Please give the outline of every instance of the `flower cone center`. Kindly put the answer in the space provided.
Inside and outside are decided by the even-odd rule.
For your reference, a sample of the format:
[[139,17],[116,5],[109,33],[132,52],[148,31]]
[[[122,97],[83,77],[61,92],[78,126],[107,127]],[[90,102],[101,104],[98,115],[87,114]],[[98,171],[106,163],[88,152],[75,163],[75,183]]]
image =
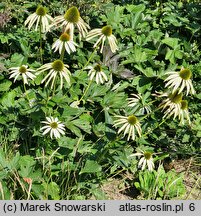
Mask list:
[[58,124],[56,122],[52,122],[50,125],[51,128],[54,129],[58,128]]
[[55,60],[52,64],[52,68],[56,71],[62,71],[64,67],[64,65],[62,61],[60,60]]
[[66,12],[64,16],[64,19],[71,23],[77,23],[79,21],[80,15],[79,11],[78,11],[77,7],[73,6],[74,7],[69,8]]
[[129,116],[127,120],[128,120],[129,124],[134,125],[136,124],[138,120],[136,116],[132,115],[130,116]]
[[170,96],[169,97],[172,102],[177,104],[180,103],[181,103],[183,94],[182,93],[178,94],[176,91],[174,94],[170,94]]
[[98,64],[94,66],[94,70],[97,72],[103,71],[102,70],[101,66],[102,65]]
[[180,73],[179,71],[179,75],[182,79],[186,80],[189,80],[191,78],[192,74],[192,72],[188,69],[181,69]]
[[64,42],[66,42],[70,40],[70,35],[66,33],[63,33],[60,37],[59,39]]
[[22,73],[26,73],[27,72],[27,68],[25,66],[21,66],[19,69],[19,72]]
[[184,110],[188,108],[188,102],[186,100],[182,100],[181,103],[181,109]]
[[111,26],[104,26],[102,29],[102,33],[106,36],[108,36],[112,35],[112,30]]
[[39,6],[36,11],[36,14],[39,16],[45,16],[46,14],[46,9],[44,7],[40,6]]
[[149,152],[145,152],[144,155],[144,156],[146,160],[150,160],[152,156],[153,155]]

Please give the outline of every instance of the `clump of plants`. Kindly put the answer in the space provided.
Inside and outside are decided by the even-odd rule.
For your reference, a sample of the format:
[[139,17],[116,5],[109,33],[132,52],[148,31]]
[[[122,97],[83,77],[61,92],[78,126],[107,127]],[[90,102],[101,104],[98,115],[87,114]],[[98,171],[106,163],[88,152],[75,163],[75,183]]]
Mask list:
[[200,34],[201,20],[195,15],[200,13],[197,3],[190,3],[171,1],[166,3],[142,1],[122,3],[107,1],[92,1],[73,5],[55,0],[50,3],[43,1],[39,6],[36,2],[19,1],[13,4],[8,2],[0,4],[0,16],[6,17],[1,25],[0,40],[2,48],[0,55],[0,168],[0,199],[87,199],[93,196],[97,199],[108,199],[99,186],[108,178],[120,178],[126,173],[130,173],[133,177],[130,187],[135,187],[145,199],[172,199],[184,196],[186,192],[183,181],[183,175],[177,173],[173,170],[166,172],[161,164],[174,159],[185,159],[192,156],[196,158],[200,151],[200,118],[199,110],[200,88],[198,84],[200,80]]

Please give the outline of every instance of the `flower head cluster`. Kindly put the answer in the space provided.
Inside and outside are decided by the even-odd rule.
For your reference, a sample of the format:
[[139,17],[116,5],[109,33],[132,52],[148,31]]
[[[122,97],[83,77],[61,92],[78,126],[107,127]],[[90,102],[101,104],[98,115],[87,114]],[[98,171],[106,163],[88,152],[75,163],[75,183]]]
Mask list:
[[43,135],[48,134],[46,133],[50,133],[51,140],[52,139],[54,138],[52,137],[59,138],[60,138],[61,133],[63,136],[65,133],[65,128],[64,124],[59,121],[57,117],[56,118],[50,117],[46,117],[46,121],[41,121],[46,125],[44,126],[39,130],[43,131]]
[[141,151],[141,152],[130,155],[131,156],[142,156],[140,160],[139,159],[138,167],[141,167],[142,170],[144,170],[147,164],[147,166],[149,171],[153,171],[154,167],[155,167],[154,164],[152,155],[154,155],[150,152],[146,151]]
[[54,26],[64,27],[64,32],[67,32],[69,29],[70,36],[73,41],[73,39],[75,25],[78,29],[80,38],[83,37],[85,37],[88,31],[89,30],[86,30],[90,28],[88,24],[86,24],[82,18],[81,19],[80,14],[77,8],[78,7],[72,6],[74,7],[69,8],[64,15],[55,17],[53,25]]
[[89,69],[88,77],[89,76],[90,78],[88,79],[93,80],[95,76],[95,80],[97,84],[101,83],[102,84],[106,81],[107,83],[108,79],[105,73],[102,69],[101,65],[99,64],[94,64],[93,66],[91,65],[88,66],[84,69]]
[[183,67],[182,67],[180,71],[178,72],[168,72],[169,76],[165,79],[165,82],[167,82],[164,87],[173,88],[172,92],[178,91],[178,93],[181,93],[186,87],[187,91],[186,95],[190,94],[188,93],[195,94],[195,91],[193,87],[191,79],[192,75],[192,72],[190,70]]
[[28,79],[29,79],[33,80],[36,76],[32,73],[35,72],[34,70],[29,68],[29,70],[27,65],[23,65],[19,67],[13,67],[9,69],[10,77],[8,78],[14,78],[14,82],[16,81],[19,76],[23,76],[22,77],[24,84],[28,84]]
[[47,14],[46,10],[47,9],[41,6],[40,6],[35,10],[37,11],[29,16],[28,17],[25,22],[25,25],[28,25],[28,29],[29,29],[34,25],[32,24],[36,23],[35,29],[36,31],[38,27],[40,22],[41,22],[42,26],[42,32],[47,32],[49,29],[49,25],[51,21],[52,23],[53,19],[50,15]]
[[159,108],[160,108],[164,111],[164,115],[163,118],[168,118],[172,116],[173,114],[174,118],[174,120],[177,116],[181,122],[181,124],[184,124],[184,119],[187,119],[188,123],[190,123],[190,119],[188,109],[188,102],[185,100],[183,100],[183,94],[177,91],[173,93],[164,93],[160,95],[157,96],[160,97],[166,97],[166,99],[165,99],[160,103]]
[[46,72],[48,69],[49,71],[49,72],[44,78],[41,83],[42,83],[46,81],[45,87],[46,86],[52,81],[51,85],[51,89],[53,88],[55,81],[55,80],[59,74],[60,80],[60,89],[62,89],[63,85],[63,78],[65,79],[69,86],[70,84],[70,78],[71,74],[69,70],[66,68],[70,67],[68,65],[63,63],[63,61],[59,60],[55,60],[54,62],[50,63],[48,63],[40,67],[37,71],[37,75],[41,73]]
[[93,47],[95,48],[95,47],[100,44],[99,43],[103,44],[101,45],[101,49],[100,51],[102,54],[104,44],[107,38],[111,50],[114,54],[118,48],[117,45],[117,41],[116,37],[112,34],[112,30],[111,26],[107,26],[109,25],[105,26],[100,29],[94,29],[89,32],[86,39],[88,41],[94,38],[95,37],[99,36],[99,38],[96,42]]
[[136,130],[139,136],[141,136],[142,131],[141,126],[138,119],[135,115],[131,115],[127,117],[123,116],[116,115],[115,117],[119,118],[113,122],[115,123],[114,125],[115,127],[121,125],[121,126],[118,131],[118,134],[124,131],[124,137],[127,133],[128,135],[127,139],[128,141],[131,137],[132,140],[135,140],[136,134]]

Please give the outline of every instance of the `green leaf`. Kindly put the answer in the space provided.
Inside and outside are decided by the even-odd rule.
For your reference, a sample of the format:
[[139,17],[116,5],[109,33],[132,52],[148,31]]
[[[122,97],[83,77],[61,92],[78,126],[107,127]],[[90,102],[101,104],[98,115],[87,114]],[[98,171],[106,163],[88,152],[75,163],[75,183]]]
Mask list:
[[183,52],[180,50],[175,50],[175,57],[179,59],[182,59],[183,57]]
[[30,54],[30,49],[29,44],[27,40],[28,39],[23,38],[19,38],[20,45],[23,52],[24,56],[29,56]]
[[85,164],[84,168],[81,169],[80,174],[87,173],[94,173],[99,172],[103,169],[102,168],[96,161],[92,160],[87,160]]
[[95,196],[96,200],[104,200],[108,199],[104,191],[100,188],[92,188],[92,194]]
[[69,117],[75,115],[73,116],[77,116],[81,114],[84,110],[85,109],[79,108],[79,109],[68,106],[65,106],[64,113],[63,111],[62,117],[64,118]]
[[16,93],[13,89],[12,91],[5,94],[3,96],[0,100],[0,102],[3,106],[8,108],[9,107],[14,107],[15,105],[15,100],[14,100],[16,96]]
[[169,48],[166,54],[165,59],[168,60],[173,64],[175,63],[175,59],[174,50],[171,50]]
[[14,155],[14,159],[13,157],[12,160],[10,162],[10,166],[12,170],[17,170],[19,166],[19,161],[21,156],[20,155],[18,151],[15,156]]
[[179,39],[177,38],[173,38],[169,37],[164,39],[161,41],[161,42],[169,46],[174,49],[178,46]]
[[189,142],[190,136],[191,135],[185,134],[184,135],[182,141],[184,143],[185,143]]
[[72,125],[73,123],[74,125],[87,133],[89,133],[90,135],[91,131],[91,126],[89,121],[87,121],[84,119],[78,118],[80,119],[78,119],[71,121]]
[[57,183],[53,182],[48,183],[50,184],[46,184],[46,191],[49,196],[52,196],[50,197],[54,200],[59,200],[60,198],[59,194],[60,190],[59,185],[58,187]]
[[24,155],[26,156],[22,156],[19,161],[20,169],[19,174],[23,177],[27,177],[33,172],[33,168],[36,162],[35,162],[34,158],[28,155]]
[[12,85],[12,82],[8,80],[2,80],[4,81],[0,83],[0,91],[8,91],[9,90],[11,85]]
[[121,102],[126,100],[126,96],[124,92],[116,92],[110,91],[112,92],[108,92],[104,97],[101,103],[101,104],[104,108],[108,108],[110,107],[115,109],[116,108],[123,108],[122,104],[123,103]]
[[137,189],[140,189],[140,183],[139,182],[135,182],[134,184]]
[[11,57],[10,63],[11,61],[10,66],[10,67],[14,67],[21,66],[23,61],[24,61],[24,56],[23,55],[18,53],[14,53]]
[[70,149],[74,149],[75,146],[78,141],[78,137],[77,139],[71,139],[73,138],[62,136],[64,137],[61,137],[58,141],[59,146],[62,147]]
[[11,192],[7,186],[7,182],[1,181],[0,180],[0,185],[1,191],[0,196],[0,200],[8,200],[12,199],[12,197]]
[[150,90],[151,90],[152,86],[152,83],[150,78],[143,76],[138,76],[134,77],[134,78],[132,82],[133,85],[137,86],[137,88],[138,92],[143,94],[145,91]]
[[77,136],[79,137],[83,135],[82,134],[79,128],[76,126],[71,122],[68,122],[65,124],[68,129]]

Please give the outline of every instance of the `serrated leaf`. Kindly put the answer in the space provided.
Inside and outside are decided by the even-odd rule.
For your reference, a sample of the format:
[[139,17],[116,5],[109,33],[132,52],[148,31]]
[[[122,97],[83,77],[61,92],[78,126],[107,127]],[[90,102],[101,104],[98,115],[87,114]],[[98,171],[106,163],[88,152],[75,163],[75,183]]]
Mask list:
[[14,90],[12,91],[7,93],[2,96],[4,97],[0,99],[0,102],[3,106],[8,108],[9,107],[14,107],[15,105],[15,100],[14,100],[16,96],[16,92]]
[[83,135],[82,134],[79,128],[72,123],[73,122],[69,122],[65,124],[68,129],[77,136],[79,137]]
[[8,80],[2,80],[4,81],[0,83],[0,91],[8,91],[10,87],[12,84],[12,82]]
[[70,122],[73,124],[77,127],[81,129],[87,133],[89,133],[90,135],[91,131],[91,127],[90,122],[83,119],[79,119],[81,118],[77,119],[76,119]]
[[81,169],[80,174],[87,173],[94,173],[99,172],[103,169],[102,168],[96,161],[92,160],[87,160],[85,164],[84,168]]

